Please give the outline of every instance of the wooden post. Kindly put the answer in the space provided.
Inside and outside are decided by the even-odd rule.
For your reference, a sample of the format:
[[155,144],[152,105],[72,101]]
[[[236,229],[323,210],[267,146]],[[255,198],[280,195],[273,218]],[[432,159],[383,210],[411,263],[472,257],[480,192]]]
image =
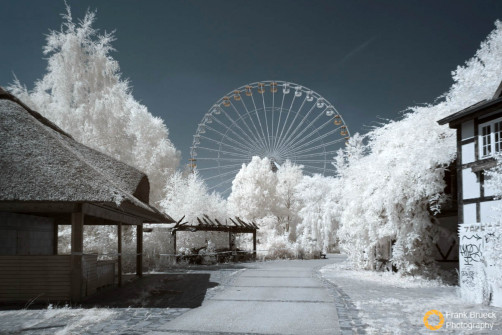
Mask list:
[[177,243],[176,238],[177,240],[176,231],[174,231],[173,234],[173,249],[174,259],[173,264],[176,264],[177,262]]
[[253,256],[255,260],[256,258],[256,231],[257,230],[253,231]]
[[58,253],[58,229],[59,225],[56,223],[54,223],[53,226],[54,231],[53,232],[53,255],[57,255]]
[[137,247],[136,266],[136,272],[137,276],[141,277],[143,274],[143,226],[144,225],[140,224],[136,226],[137,228]]
[[118,256],[118,286],[121,287],[122,285],[122,254],[121,256],[122,250],[122,223],[118,223],[117,226],[117,244],[118,250],[117,248]]
[[84,214],[81,212],[77,212],[71,214],[71,286],[70,284],[71,290],[70,297],[72,302],[77,302],[81,301],[82,297],[83,278],[82,273],[82,266],[83,244],[83,234]]

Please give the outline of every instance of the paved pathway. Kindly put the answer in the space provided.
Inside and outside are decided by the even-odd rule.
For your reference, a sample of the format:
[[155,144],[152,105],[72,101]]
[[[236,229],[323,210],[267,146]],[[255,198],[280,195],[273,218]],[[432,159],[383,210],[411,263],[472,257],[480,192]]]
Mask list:
[[201,307],[190,311],[164,325],[163,329],[159,329],[147,334],[219,334],[223,333],[244,334],[340,334],[337,310],[332,292],[316,275],[316,269],[321,266],[329,264],[330,260],[313,260],[309,261],[278,261],[249,264],[225,290],[205,301]]
[[354,307],[349,298],[340,289],[324,280],[319,275],[318,269],[339,260],[329,255],[327,260],[315,260],[277,261],[240,264],[234,267],[199,267],[175,272],[210,274],[210,281],[219,285],[207,291],[202,306],[193,309],[187,308],[108,308],[88,309],[60,308],[38,310],[0,311],[0,334],[62,334],[126,334],[130,335],[211,334],[362,334],[363,330]]

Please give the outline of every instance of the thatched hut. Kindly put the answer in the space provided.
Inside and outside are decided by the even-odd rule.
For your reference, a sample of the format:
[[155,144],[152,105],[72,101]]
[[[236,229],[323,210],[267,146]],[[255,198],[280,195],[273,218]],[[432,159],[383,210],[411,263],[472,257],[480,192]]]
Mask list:
[[[133,225],[137,227],[137,245],[136,274],[142,276],[142,226],[144,222],[161,223],[175,222],[149,205],[149,182],[147,176],[138,170],[78,142],[51,122],[0,88],[0,301],[22,301],[38,297],[38,300],[66,300],[79,301],[95,292],[98,287],[115,280],[115,264],[98,264],[97,255],[83,255],[83,225],[117,225],[118,284],[122,284],[121,256],[122,248],[122,225]],[[71,255],[58,255],[58,225],[71,225]]]

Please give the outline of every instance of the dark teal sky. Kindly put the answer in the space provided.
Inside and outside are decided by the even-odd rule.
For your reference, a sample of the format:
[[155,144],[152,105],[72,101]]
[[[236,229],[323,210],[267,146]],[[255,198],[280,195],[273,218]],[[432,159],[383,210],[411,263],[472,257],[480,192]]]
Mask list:
[[[83,17],[86,9],[97,9],[96,28],[107,31],[116,30],[115,52],[112,56],[118,60],[124,77],[129,78],[133,86],[133,95],[149,108],[150,112],[164,119],[170,131],[170,138],[186,160],[196,126],[209,107],[218,99],[229,91],[250,82],[265,80],[282,80],[295,82],[313,89],[329,100],[343,115],[351,131],[365,132],[380,118],[398,118],[400,111],[411,105],[430,102],[450,88],[452,70],[472,56],[494,26],[494,20],[502,18],[502,1],[409,1],[236,1],[70,1],[74,17]],[[41,58],[45,35],[49,29],[59,29],[64,1],[0,1],[0,27],[2,34],[0,53],[0,86],[12,81],[13,73],[31,89],[35,79],[42,77],[47,63]]]

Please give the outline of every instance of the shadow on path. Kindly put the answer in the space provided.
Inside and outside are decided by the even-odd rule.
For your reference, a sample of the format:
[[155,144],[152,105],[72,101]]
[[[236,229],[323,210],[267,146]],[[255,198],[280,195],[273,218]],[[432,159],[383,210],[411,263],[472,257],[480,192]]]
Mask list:
[[104,292],[100,292],[82,303],[82,307],[86,308],[91,307],[106,307],[125,308],[129,307],[156,308],[197,308],[201,305],[208,289],[218,286],[218,283],[210,282],[210,273],[195,273],[181,274],[150,274],[126,284],[120,288],[115,288]]

